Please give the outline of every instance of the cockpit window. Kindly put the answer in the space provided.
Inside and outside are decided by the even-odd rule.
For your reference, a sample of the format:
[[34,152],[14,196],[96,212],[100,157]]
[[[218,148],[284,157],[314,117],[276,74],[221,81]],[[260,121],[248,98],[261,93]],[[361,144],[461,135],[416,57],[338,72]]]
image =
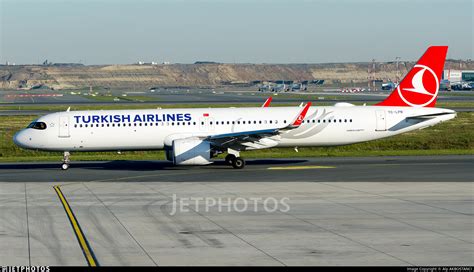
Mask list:
[[42,130],[46,129],[46,123],[42,122],[33,122],[26,128],[30,128]]

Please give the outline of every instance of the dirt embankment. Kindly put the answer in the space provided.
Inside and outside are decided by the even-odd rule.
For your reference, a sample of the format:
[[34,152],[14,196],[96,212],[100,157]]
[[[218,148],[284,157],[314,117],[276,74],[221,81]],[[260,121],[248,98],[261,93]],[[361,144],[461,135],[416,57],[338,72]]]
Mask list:
[[[215,87],[233,83],[245,83],[258,80],[309,80],[324,79],[329,84],[334,82],[349,83],[356,83],[367,82],[369,73],[372,77],[372,63],[337,63],[335,64],[189,64],[153,65],[122,65],[61,67],[49,66],[0,66],[0,87],[7,88],[29,87],[41,84],[57,89],[96,87],[121,88],[147,88],[156,86],[207,87]],[[388,63],[377,63],[375,77],[384,80],[396,80],[398,72],[402,77],[412,66],[413,62],[400,62],[398,68],[395,62]],[[474,69],[474,61],[459,61],[447,60],[445,69]]]

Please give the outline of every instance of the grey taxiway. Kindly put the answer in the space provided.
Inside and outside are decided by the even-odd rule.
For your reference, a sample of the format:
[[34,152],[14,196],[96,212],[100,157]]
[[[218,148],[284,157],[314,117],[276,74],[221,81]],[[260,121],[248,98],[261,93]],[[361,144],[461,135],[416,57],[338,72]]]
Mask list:
[[[474,156],[423,156],[417,157],[336,158],[314,158],[249,160],[246,169],[234,170],[222,162],[202,167],[174,167],[165,161],[73,162],[69,171],[60,171],[58,163],[0,163],[0,262],[4,265],[90,265],[64,204],[54,188],[60,189],[86,240],[97,265],[404,265],[474,265],[474,195],[473,174]],[[289,207],[268,208],[263,202],[268,199],[285,200]],[[220,208],[205,202],[220,199],[229,205]],[[245,201],[259,199],[256,205],[243,206]],[[174,208],[187,204],[186,208],[173,213]],[[192,198],[202,201],[189,203]]]

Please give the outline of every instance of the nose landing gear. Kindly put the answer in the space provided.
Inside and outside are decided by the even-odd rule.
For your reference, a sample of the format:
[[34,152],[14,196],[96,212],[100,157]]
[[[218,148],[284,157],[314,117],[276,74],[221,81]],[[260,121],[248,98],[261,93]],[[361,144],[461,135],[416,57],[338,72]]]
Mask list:
[[65,170],[69,169],[70,157],[70,153],[67,151],[65,151],[63,157],[63,164],[61,165],[61,169],[64,170]]

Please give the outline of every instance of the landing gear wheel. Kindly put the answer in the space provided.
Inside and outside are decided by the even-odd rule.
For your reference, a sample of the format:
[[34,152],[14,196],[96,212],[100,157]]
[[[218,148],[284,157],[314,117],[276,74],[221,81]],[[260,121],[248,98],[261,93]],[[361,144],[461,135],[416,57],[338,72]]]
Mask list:
[[64,151],[63,156],[63,164],[61,165],[61,169],[63,170],[67,170],[69,167],[70,157],[70,153],[68,151]]
[[241,169],[245,167],[245,162],[242,158],[238,157],[237,157],[233,160],[232,161],[232,165],[234,169]]
[[228,154],[225,158],[225,160],[226,164],[227,164],[231,165],[233,160],[237,157],[236,156],[232,154]]

